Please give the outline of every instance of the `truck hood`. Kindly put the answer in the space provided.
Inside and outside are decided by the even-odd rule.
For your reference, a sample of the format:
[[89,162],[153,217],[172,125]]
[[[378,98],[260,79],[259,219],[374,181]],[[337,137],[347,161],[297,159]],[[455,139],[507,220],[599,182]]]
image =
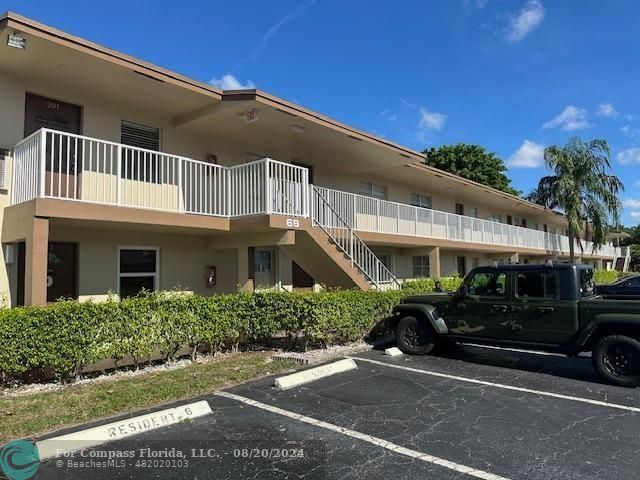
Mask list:
[[454,293],[450,293],[437,293],[421,294],[409,296],[402,299],[401,303],[407,304],[410,303],[418,303],[429,304],[434,305],[447,304],[450,300]]

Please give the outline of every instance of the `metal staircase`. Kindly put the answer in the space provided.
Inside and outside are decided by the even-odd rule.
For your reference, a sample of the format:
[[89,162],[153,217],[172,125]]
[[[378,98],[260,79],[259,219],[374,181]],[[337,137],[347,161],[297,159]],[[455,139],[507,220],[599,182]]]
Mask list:
[[354,267],[378,290],[401,289],[401,284],[393,274],[357,235],[349,223],[341,217],[317,187],[312,186],[312,218],[313,226],[318,226],[330,237],[333,242],[346,256]]

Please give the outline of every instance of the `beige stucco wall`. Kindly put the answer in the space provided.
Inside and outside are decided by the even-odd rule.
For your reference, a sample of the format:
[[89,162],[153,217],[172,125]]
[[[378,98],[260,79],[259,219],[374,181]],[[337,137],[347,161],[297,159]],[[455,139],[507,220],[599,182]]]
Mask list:
[[[457,257],[465,257],[466,265],[466,271],[469,272],[474,266],[474,260],[477,260],[477,266],[490,265],[496,261],[503,262],[511,260],[511,254],[495,254],[467,251],[453,251],[442,249],[440,251],[440,265],[442,277],[452,276],[457,274]],[[406,249],[398,248],[388,248],[376,246],[371,249],[377,254],[391,254],[392,272],[398,278],[404,280],[413,279],[413,256],[420,255],[428,256],[432,249],[430,247]],[[544,263],[545,257],[541,256],[525,256],[521,255],[518,260],[522,262],[526,260],[530,263]],[[430,276],[434,276],[433,270]]]
[[[53,225],[50,230],[50,241],[78,242],[79,294],[81,298],[95,297],[100,298],[118,289],[118,247],[123,246],[143,246],[159,248],[159,289],[164,290],[176,289],[204,295],[237,291],[238,278],[237,273],[237,249],[214,250],[206,248],[206,237],[194,235],[108,229],[93,229],[61,227]],[[217,285],[207,289],[205,279],[207,266],[217,266]]]
[[[165,152],[205,161],[208,153],[216,154],[221,165],[235,165],[245,162],[249,153],[268,156],[287,162],[292,160],[291,146],[286,143],[273,142],[267,146],[254,145],[250,137],[240,143],[212,136],[197,137],[173,126],[173,118],[160,116],[103,101],[100,96],[68,91],[35,81],[18,79],[0,73],[0,124],[4,126],[0,131],[0,147],[11,147],[22,139],[24,120],[24,104],[25,92],[30,92],[83,106],[82,134],[119,143],[121,120],[127,120],[161,128],[161,149]],[[330,168],[322,168],[322,162],[314,162],[315,184],[357,193],[361,181],[370,181],[374,183],[384,183],[387,187],[389,200],[409,204],[413,193],[431,196],[433,209],[454,213],[456,203],[464,203],[467,215],[473,208],[477,208],[479,218],[488,219],[494,214],[501,214],[505,222],[507,215],[518,216],[506,208],[498,209],[484,206],[479,198],[464,196],[454,189],[449,195],[435,194],[426,189],[408,185],[388,179],[382,181],[366,174],[349,176],[336,173]],[[555,226],[561,234],[564,230],[562,217],[533,213],[524,215],[531,229],[537,222],[540,230],[545,222],[551,231]],[[305,159],[296,157],[296,161],[304,163]]]
[[[30,79],[20,79],[0,73],[0,147],[10,148],[23,138],[25,93],[29,92],[80,105],[83,109],[82,134],[119,143],[121,120],[127,120],[161,128],[161,149],[165,152],[205,161],[207,154],[215,154],[222,165],[236,165],[246,161],[249,152],[288,162],[294,158],[291,145],[274,139],[269,146],[256,145],[250,136],[242,142],[234,142],[213,136],[195,136],[173,126],[173,118],[160,116],[104,101],[99,94],[72,91]],[[86,295],[101,295],[116,288],[117,244],[148,244],[161,243],[161,262],[168,262],[160,271],[161,288],[172,288],[178,283],[199,293],[207,294],[213,291],[204,290],[204,266],[217,261],[232,273],[223,278],[219,267],[218,280],[223,284],[218,291],[234,291],[237,283],[237,270],[234,255],[221,255],[219,251],[206,251],[197,237],[170,235],[152,235],[121,231],[102,231],[98,234],[87,230],[72,230],[54,229],[51,240],[76,240],[73,235],[80,234],[80,284]],[[480,218],[489,219],[492,214],[501,214],[505,221],[508,214],[515,215],[506,208],[499,210],[483,205],[480,198],[464,197],[454,190],[449,195],[435,194],[425,189],[408,185],[388,178],[382,181],[374,176],[338,174],[314,159],[315,184],[357,193],[361,180],[386,184],[389,200],[409,204],[413,193],[431,196],[434,209],[454,213],[456,203],[464,203],[467,215],[476,207]],[[154,199],[151,206],[173,209],[178,206],[178,197],[175,185],[145,184],[147,186],[131,185],[132,195],[143,194],[148,198]],[[291,288],[291,261],[284,252],[278,251],[277,285],[285,289]],[[529,227],[548,225],[551,232],[554,225],[560,234],[564,231],[563,220],[553,215],[533,215],[525,215]],[[412,258],[397,254],[398,274],[402,279],[410,276]],[[456,255],[444,253],[441,260],[442,275],[446,275],[456,271]],[[82,189],[82,193],[89,201],[104,196],[113,202],[114,190],[91,192]],[[10,268],[8,274],[3,262],[0,268],[0,296],[8,291]],[[105,174],[87,171],[82,174],[88,183]],[[10,202],[7,193],[0,191],[0,210]],[[467,268],[472,265],[472,258],[489,259],[485,256],[468,253]],[[174,258],[186,257],[190,261],[172,263]],[[304,163],[306,159],[297,155],[294,160]],[[343,161],[349,162],[348,154]],[[185,244],[195,247],[187,249]]]
[[[416,193],[432,198],[432,209],[455,214],[455,204],[460,203],[464,205],[466,215],[470,216],[473,208],[477,208],[479,219],[490,220],[493,215],[501,215],[504,223],[508,215],[526,219],[528,228],[534,228],[538,223],[538,229],[543,231],[543,225],[547,224],[549,233],[555,227],[558,234],[564,234],[565,227],[563,217],[550,213],[536,213],[532,209],[531,213],[523,214],[512,211],[508,207],[498,208],[488,206],[482,203],[482,198],[478,196],[460,194],[459,189],[454,189],[447,195],[431,192],[427,188],[408,185],[389,178],[382,180],[373,176],[363,175],[349,177],[337,174],[330,170],[313,172],[318,185],[350,192],[359,193],[360,182],[369,182],[387,186],[387,200],[407,204],[411,204],[411,194]],[[366,219],[362,218],[363,223],[366,223]]]

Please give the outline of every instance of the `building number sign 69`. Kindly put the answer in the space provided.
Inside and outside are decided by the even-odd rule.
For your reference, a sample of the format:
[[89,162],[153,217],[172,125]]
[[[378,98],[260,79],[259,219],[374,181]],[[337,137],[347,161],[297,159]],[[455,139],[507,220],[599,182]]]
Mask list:
[[300,227],[300,223],[298,219],[294,218],[287,218],[286,221],[286,226],[289,228],[298,228]]

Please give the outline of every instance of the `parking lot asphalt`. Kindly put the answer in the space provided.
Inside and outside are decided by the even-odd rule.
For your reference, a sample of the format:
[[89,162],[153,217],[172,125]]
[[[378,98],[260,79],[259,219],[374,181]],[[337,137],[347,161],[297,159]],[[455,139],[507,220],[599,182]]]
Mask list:
[[378,350],[353,355],[359,368],[282,392],[272,388],[273,378],[262,379],[199,398],[209,401],[213,414],[96,448],[93,452],[136,451],[136,460],[140,460],[140,448],[163,452],[171,448],[186,452],[188,466],[151,459],[137,465],[81,468],[71,462],[86,459],[63,459],[44,462],[35,478],[69,479],[158,478],[182,479],[345,478],[416,478],[451,479],[455,478],[516,479],[637,479],[640,472],[640,389],[627,389],[601,383],[592,370],[589,358],[571,358],[460,345],[445,356],[414,356],[386,357]]

